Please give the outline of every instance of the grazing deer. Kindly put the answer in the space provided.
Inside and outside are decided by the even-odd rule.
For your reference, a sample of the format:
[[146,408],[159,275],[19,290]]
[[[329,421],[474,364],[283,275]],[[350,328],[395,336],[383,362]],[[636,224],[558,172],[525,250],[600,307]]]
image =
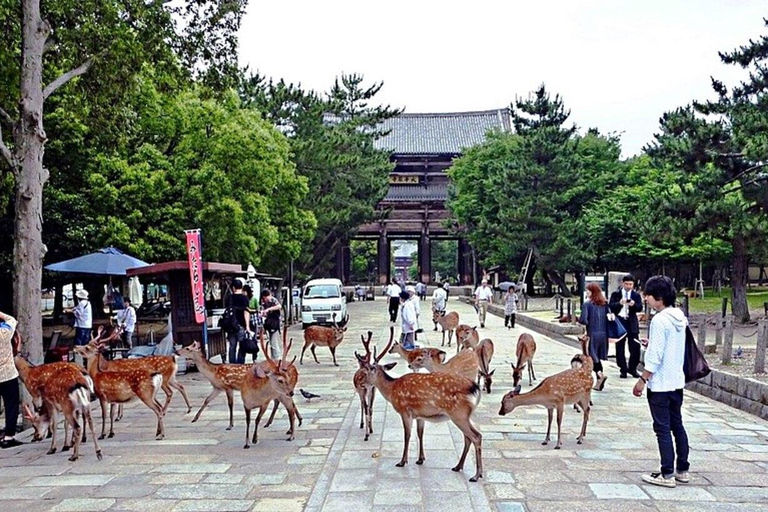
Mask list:
[[433,309],[433,322],[436,324],[441,326],[442,330],[442,341],[441,346],[445,346],[445,333],[448,332],[448,346],[451,346],[452,337],[459,324],[459,314],[454,311],[443,315],[437,310]]
[[517,360],[516,364],[510,363],[513,371],[513,386],[516,387],[521,380],[523,373],[522,373],[526,366],[528,367],[529,385],[532,385],[532,380],[536,380],[535,374],[532,362],[537,347],[534,338],[529,333],[522,333],[519,337],[516,349],[516,354]]
[[[56,453],[56,409],[62,410],[65,418],[65,425],[73,429],[72,441],[74,446],[70,461],[76,461],[79,457],[81,440],[85,438],[83,430],[86,423],[89,428],[98,460],[102,460],[102,453],[95,434],[90,408],[90,395],[92,387],[92,380],[80,372],[72,369],[63,369],[47,380],[44,393],[44,400],[49,404],[34,414],[27,404],[23,404],[24,417],[32,423],[35,431],[34,439],[42,439],[50,429],[52,433],[52,442],[48,454]],[[69,438],[65,430],[65,439],[63,451],[67,451]]]
[[274,362],[270,357],[266,347],[262,329],[260,333],[260,343],[262,351],[270,365],[266,370],[261,364],[253,364],[244,377],[241,389],[241,396],[246,418],[246,441],[243,449],[249,449],[251,411],[255,408],[260,408],[254,424],[253,444],[258,443],[258,428],[260,420],[270,404],[274,399],[278,399],[286,408],[289,416],[290,428],[287,433],[289,441],[294,439],[296,408],[292,398],[294,393],[292,389],[287,370],[294,365],[295,358],[288,364],[284,363],[292,343],[283,346],[283,354],[280,362]]
[[479,366],[478,353],[473,349],[465,349],[444,364],[437,362],[433,359],[421,355],[414,358],[413,362],[409,364],[409,368],[415,372],[424,367],[431,373],[449,373],[462,376],[474,382],[476,381],[478,374]]
[[439,363],[443,363],[446,357],[446,353],[440,349],[434,348],[419,348],[408,350],[404,348],[400,343],[394,342],[389,352],[391,354],[398,354],[407,361],[410,366],[414,359],[421,355],[430,358]]
[[[291,391],[295,391],[295,388],[298,382],[299,372],[295,365],[291,364],[286,368],[286,372]],[[273,402],[273,408],[270,416],[264,426],[265,429],[271,425],[275,417],[280,401],[276,398]],[[287,339],[287,333],[288,327],[286,324],[283,329],[282,346],[285,351],[287,346],[289,351],[292,343],[288,344]],[[259,364],[266,370],[270,369],[274,371],[276,370],[276,365],[270,360],[268,359]],[[296,407],[295,412],[299,427],[303,422],[303,418]]]
[[240,364],[215,364],[210,362],[202,352],[199,342],[195,341],[190,345],[177,351],[178,355],[188,358],[193,361],[200,372],[210,383],[214,390],[205,398],[204,402],[192,420],[192,423],[197,422],[204,409],[222,392],[226,394],[229,411],[229,424],[226,430],[231,430],[233,426],[233,398],[235,390],[240,391],[245,376],[250,369],[250,365]]
[[494,353],[494,345],[491,339],[485,339],[479,343],[476,349],[476,354],[479,365],[479,370],[477,378],[478,386],[480,383],[480,378],[484,378],[484,387],[487,393],[491,393],[492,377],[496,370],[490,370],[490,363]]
[[[361,341],[365,350],[365,354],[362,358],[355,350],[355,355],[359,364],[359,368],[354,375],[353,380],[354,387],[360,399],[361,407],[361,414],[360,429],[365,428],[365,435],[364,440],[367,441],[373,432],[372,419],[373,404],[375,396],[375,388],[369,381],[367,367],[370,363],[371,357],[370,344],[373,333],[369,330],[367,341],[361,334]],[[394,336],[393,328],[390,335]]]
[[[521,387],[519,384],[510,392],[503,397],[499,414],[503,416],[512,411],[517,407],[525,405],[542,405],[548,409],[548,424],[547,433],[543,445],[549,444],[553,411],[557,409],[557,421],[558,437],[555,449],[561,449],[561,423],[565,404],[579,404],[583,410],[583,420],[581,432],[577,439],[577,444],[582,444],[584,438],[589,417],[592,385],[592,369],[591,358],[589,358],[590,363],[585,362],[578,368],[571,368],[546,378],[535,388],[526,394],[520,394]],[[582,354],[587,354],[586,341],[582,340]]]
[[[62,362],[49,363],[37,366],[33,366],[22,357],[18,355],[13,359],[21,380],[33,398],[33,405],[37,411],[37,415],[32,415],[32,422],[39,426],[45,424],[49,429],[52,436],[52,444],[48,454],[56,453],[56,411],[61,410],[65,417],[65,430],[62,451],[69,451],[71,442],[80,444],[74,437],[78,432],[73,433],[73,438],[69,437],[69,427],[76,425],[67,414],[71,407],[75,413],[79,410],[72,398],[53,391],[60,389],[60,382],[72,382],[72,387],[83,384],[90,393],[93,389],[93,382],[88,374],[84,375],[81,367],[72,363]],[[40,428],[39,433],[36,429],[35,440],[42,440],[45,436],[44,429]],[[90,400],[88,400],[88,415],[90,418]]]
[[343,340],[347,327],[343,328],[337,325],[335,319],[337,314],[333,313],[333,325],[330,327],[314,325],[308,327],[304,332],[304,343],[301,354],[300,360],[300,364],[303,364],[303,359],[304,353],[309,346],[315,361],[319,364],[315,351],[316,346],[325,346],[329,347],[333,360],[334,366],[339,366],[336,361],[335,353],[337,347]]
[[[88,359],[88,372],[93,380],[95,393],[100,402],[102,413],[102,429],[99,439],[115,437],[113,428],[117,405],[128,402],[137,397],[155,413],[157,417],[156,439],[160,440],[164,438],[164,429],[162,420],[163,412],[162,407],[155,399],[157,391],[161,386],[163,379],[161,374],[144,369],[138,368],[123,372],[111,371],[105,371],[99,366],[104,364],[101,350],[105,345],[97,345],[95,355]],[[106,411],[108,403],[110,407],[110,428],[109,435],[105,437]],[[77,346],[75,352],[85,357],[86,351],[85,346]]]
[[464,348],[476,348],[479,343],[479,334],[477,331],[477,326],[473,327],[463,324],[458,326],[456,331],[457,343],[457,353]]
[[482,477],[482,433],[471,423],[471,416],[479,402],[481,391],[475,382],[451,373],[410,373],[396,379],[387,374],[397,363],[383,365],[379,362],[389,350],[394,334],[394,328],[390,327],[390,342],[378,357],[374,351],[374,361],[368,364],[361,356],[356,356],[360,364],[367,371],[368,379],[401,416],[404,429],[404,445],[402,457],[396,467],[402,467],[408,462],[408,451],[413,419],[417,421],[417,433],[419,441],[419,454],[416,464],[422,465],[425,460],[423,441],[423,436],[425,421],[443,421],[449,419],[464,433],[464,448],[458,463],[452,470],[457,472],[462,470],[471,443],[475,447],[476,463],[476,474],[469,480],[475,482]]

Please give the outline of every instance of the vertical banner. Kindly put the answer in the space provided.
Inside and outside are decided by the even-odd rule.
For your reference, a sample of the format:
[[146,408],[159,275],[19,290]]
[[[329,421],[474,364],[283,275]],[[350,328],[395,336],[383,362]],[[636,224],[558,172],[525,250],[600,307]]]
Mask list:
[[201,237],[200,230],[185,230],[186,237],[188,256],[193,304],[195,315],[195,321],[200,324],[205,322],[206,316],[203,282],[203,274],[201,254]]

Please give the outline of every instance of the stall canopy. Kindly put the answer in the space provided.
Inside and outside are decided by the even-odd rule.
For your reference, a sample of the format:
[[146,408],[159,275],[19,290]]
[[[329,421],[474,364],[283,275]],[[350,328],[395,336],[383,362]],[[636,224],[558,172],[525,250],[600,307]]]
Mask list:
[[45,266],[46,269],[51,271],[78,274],[91,274],[117,276],[125,276],[128,269],[145,267],[150,264],[128,255],[116,248],[111,246],[98,250],[97,252]]

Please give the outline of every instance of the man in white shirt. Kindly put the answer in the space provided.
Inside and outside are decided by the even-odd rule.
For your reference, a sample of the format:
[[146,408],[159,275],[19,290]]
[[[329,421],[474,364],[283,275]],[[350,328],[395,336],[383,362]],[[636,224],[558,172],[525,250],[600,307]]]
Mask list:
[[404,348],[409,350],[415,348],[415,335],[417,328],[418,318],[414,302],[408,292],[404,291],[399,296],[401,303],[401,337],[400,342]]
[[409,295],[409,301],[413,303],[417,318],[416,325],[416,334],[414,337],[415,340],[418,339],[418,333],[423,331],[421,329],[420,318],[421,310],[420,299],[414,286],[408,285],[405,291],[407,291]]
[[400,295],[402,290],[399,285],[396,284],[394,280],[389,283],[386,290],[386,293],[389,299],[388,309],[390,320],[390,322],[395,322],[397,318],[398,310],[400,306]]
[[85,290],[78,290],[75,296],[79,299],[76,307],[72,310],[75,317],[75,327],[76,331],[75,340],[75,345],[84,345],[89,344],[92,327],[92,307],[88,299],[89,293]]
[[651,308],[657,311],[651,322],[643,373],[632,391],[635,396],[641,396],[643,388],[647,385],[647,397],[659,448],[661,463],[660,471],[641,476],[644,482],[666,487],[676,487],[676,482],[685,483],[690,482],[688,457],[689,449],[687,434],[683,425],[681,411],[685,378],[683,368],[685,353],[687,319],[682,311],[675,307],[676,291],[671,280],[664,276],[654,276],[647,281],[645,288],[645,300]]
[[130,348],[132,347],[132,339],[136,323],[136,312],[129,298],[125,297],[124,302],[125,307],[117,316],[118,324],[122,329],[122,333],[121,336],[124,343]]
[[[446,311],[447,295],[446,291],[441,287],[437,287],[433,293],[432,298],[432,310],[438,312],[442,317]],[[434,331],[437,331],[437,324],[438,323],[434,322]]]
[[477,288],[474,293],[475,301],[475,305],[478,310],[479,319],[481,328],[485,328],[485,324],[487,309],[487,305],[492,304],[493,292],[486,279],[483,279],[480,287]]

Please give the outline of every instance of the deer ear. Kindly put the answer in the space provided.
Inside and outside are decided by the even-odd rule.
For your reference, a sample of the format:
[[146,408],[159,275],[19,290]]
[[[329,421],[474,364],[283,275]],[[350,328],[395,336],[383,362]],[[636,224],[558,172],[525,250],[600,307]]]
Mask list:
[[260,365],[256,364],[253,368],[254,375],[258,378],[263,378],[267,377],[267,375],[263,368]]
[[441,363],[444,363],[446,359],[447,354],[443,351],[440,351],[439,354],[439,359]]
[[491,371],[488,375],[488,376],[492,376],[495,372],[495,369]]
[[394,363],[389,363],[385,365],[382,366],[383,369],[387,371],[389,371],[393,369],[397,364],[397,362],[392,362]]
[[521,385],[519,383],[514,389],[513,391],[515,395],[520,394],[521,389]]
[[472,328],[473,331],[477,331],[477,326],[475,326],[473,327]]

